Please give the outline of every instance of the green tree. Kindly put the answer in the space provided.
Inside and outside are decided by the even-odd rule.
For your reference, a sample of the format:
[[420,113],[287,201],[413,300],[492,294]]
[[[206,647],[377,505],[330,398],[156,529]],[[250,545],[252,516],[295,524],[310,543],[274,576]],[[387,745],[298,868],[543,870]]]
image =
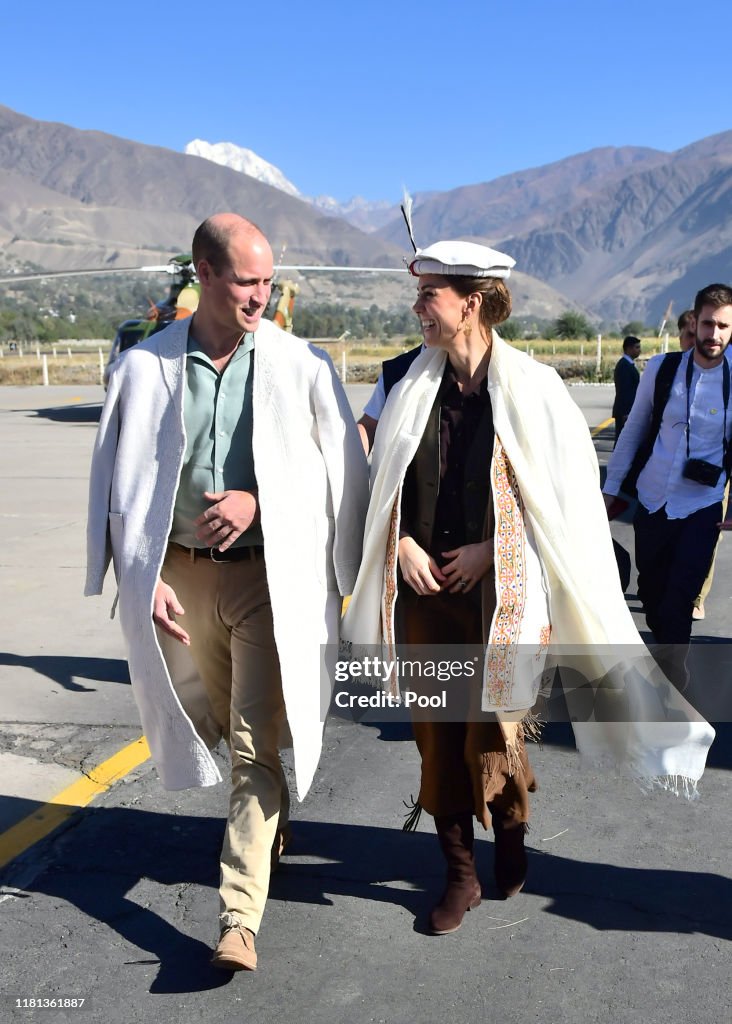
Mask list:
[[640,321],[634,320],[621,327],[620,332],[623,337],[629,336],[640,337],[647,333],[646,325]]
[[504,339],[510,341],[515,341],[520,339],[523,335],[523,330],[520,324],[514,320],[510,319],[497,326],[497,333]]
[[574,310],[565,310],[554,322],[552,328],[552,336],[564,340],[572,340],[584,338],[589,340],[593,334],[593,327],[584,315]]

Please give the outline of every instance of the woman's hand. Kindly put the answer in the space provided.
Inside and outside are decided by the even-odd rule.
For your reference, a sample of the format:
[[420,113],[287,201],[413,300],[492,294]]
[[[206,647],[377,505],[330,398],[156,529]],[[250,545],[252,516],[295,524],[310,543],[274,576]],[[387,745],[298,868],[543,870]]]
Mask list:
[[424,596],[435,594],[440,592],[447,579],[433,558],[410,536],[404,536],[399,541],[398,553],[401,572],[404,579],[417,594]]
[[450,593],[468,592],[479,582],[492,566],[494,561],[493,541],[484,541],[479,543],[465,545],[450,551],[443,552],[443,557],[453,559],[444,566],[443,572]]

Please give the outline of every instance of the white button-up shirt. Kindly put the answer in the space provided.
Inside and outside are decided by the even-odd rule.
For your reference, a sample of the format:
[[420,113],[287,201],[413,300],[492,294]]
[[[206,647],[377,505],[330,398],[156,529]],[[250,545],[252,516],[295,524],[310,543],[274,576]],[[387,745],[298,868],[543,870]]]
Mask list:
[[[724,413],[722,364],[710,369],[703,369],[694,362],[689,393],[689,457],[686,442],[687,406],[686,378],[688,362],[693,356],[693,349],[684,354],[675,376],[652,454],[637,480],[638,500],[652,513],[665,506],[668,519],[680,519],[722,500],[726,481],[723,471],[715,488],[682,477],[687,457],[701,459],[722,467]],[[664,355],[651,358],[642,376],[633,406],[608,465],[604,493],[616,496],[651,423],[656,376]],[[727,411],[727,437],[732,436],[732,401]]]

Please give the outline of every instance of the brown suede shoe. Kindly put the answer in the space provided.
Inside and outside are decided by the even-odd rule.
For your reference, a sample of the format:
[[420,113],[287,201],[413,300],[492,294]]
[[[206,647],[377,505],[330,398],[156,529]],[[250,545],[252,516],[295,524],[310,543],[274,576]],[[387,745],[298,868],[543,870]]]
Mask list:
[[254,934],[248,929],[242,926],[238,925],[222,929],[220,938],[211,960],[212,965],[225,970],[234,971],[242,970],[255,971],[257,967],[257,956],[254,943]]

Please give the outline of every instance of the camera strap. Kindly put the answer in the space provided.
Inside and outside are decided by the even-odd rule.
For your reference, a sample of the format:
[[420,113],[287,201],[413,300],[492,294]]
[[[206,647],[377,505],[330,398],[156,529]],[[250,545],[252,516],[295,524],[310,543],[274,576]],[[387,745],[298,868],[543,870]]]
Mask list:
[[[722,440],[723,458],[723,465],[728,476],[730,471],[728,453],[727,428],[727,412],[730,396],[730,371],[727,359],[723,355],[723,436]],[[690,394],[694,365],[693,350],[688,360],[686,370],[686,454],[688,460],[690,456],[690,407],[691,403]]]

